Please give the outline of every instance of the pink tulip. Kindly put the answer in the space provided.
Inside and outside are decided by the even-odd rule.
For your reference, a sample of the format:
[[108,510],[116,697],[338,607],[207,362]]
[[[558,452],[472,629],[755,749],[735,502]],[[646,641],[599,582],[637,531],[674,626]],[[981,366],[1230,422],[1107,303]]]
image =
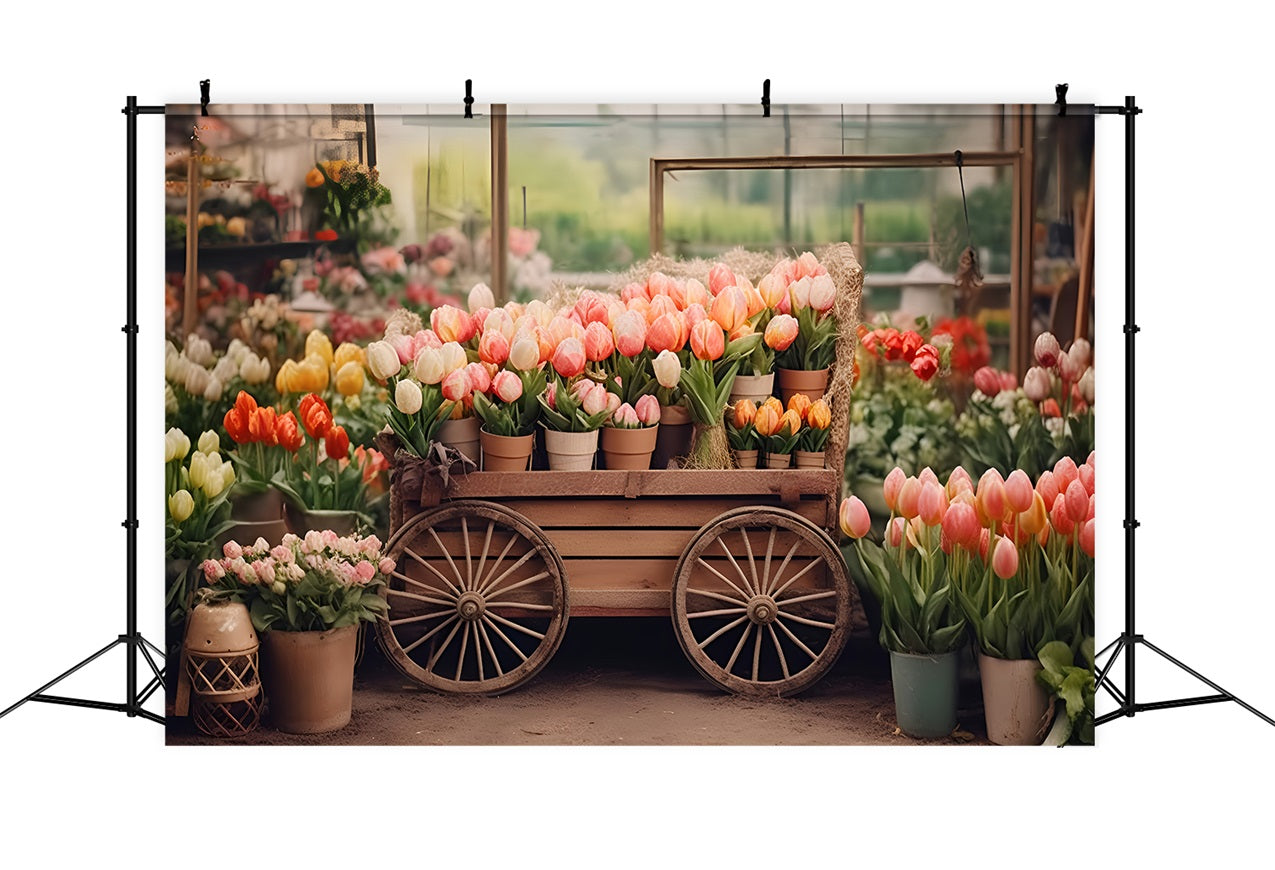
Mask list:
[[673,314],[663,314],[655,319],[647,330],[646,339],[648,347],[657,354],[665,349],[675,353],[683,349],[686,337],[682,332],[678,319]]
[[1050,511],[1050,522],[1056,532],[1065,536],[1072,534],[1075,524],[1068,514],[1065,494],[1059,494],[1056,499]]
[[810,277],[803,277],[792,283],[789,288],[789,297],[792,309],[798,311],[809,307],[810,295],[812,280]]
[[968,473],[963,467],[957,466],[950,474],[946,486],[946,490],[949,500],[954,498],[958,493],[963,491],[974,492],[973,482]]
[[1017,377],[1013,373],[1007,372],[1000,372],[1000,387],[1002,391],[1008,391],[1017,389],[1018,385]]
[[990,530],[980,526],[978,542],[978,551],[980,558],[986,561],[988,557],[991,539]]
[[871,518],[865,504],[856,496],[852,496],[843,500],[840,506],[839,515],[840,528],[844,534],[853,539],[860,539],[869,532],[871,524]]
[[989,522],[996,523],[1000,521],[1004,514],[1006,502],[1004,483],[998,470],[991,468],[980,479],[976,491],[976,495],[980,508]]
[[484,362],[499,366],[504,364],[509,357],[510,345],[509,341],[500,331],[490,330],[483,333],[480,339],[478,351],[480,360]]
[[589,323],[585,330],[583,346],[588,360],[597,362],[610,357],[614,349],[614,342],[612,334],[609,328],[601,322],[594,321]]
[[659,423],[661,415],[658,399],[652,395],[643,395],[636,401],[635,410],[639,420],[646,426],[653,426]]
[[471,393],[472,388],[466,369],[461,369],[449,373],[442,381],[441,387],[444,398],[454,402],[461,401]]
[[492,380],[491,373],[480,363],[469,363],[464,370],[468,378],[472,391],[486,394],[490,391]]
[[1006,480],[1004,486],[1006,500],[1011,508],[1016,513],[1022,513],[1031,508],[1034,489],[1026,473],[1020,469],[1015,469]]
[[836,292],[835,284],[830,276],[824,274],[813,278],[810,287],[809,304],[812,309],[821,313],[826,312],[832,308],[835,302]]
[[586,415],[591,416],[598,414],[606,410],[608,405],[608,393],[601,384],[594,384],[592,388],[585,392],[581,398],[581,408]]
[[1068,383],[1076,383],[1084,373],[1087,366],[1080,362],[1078,354],[1069,351],[1059,355],[1058,362],[1058,371],[1061,378]]
[[927,483],[933,483],[939,486],[939,482],[937,476],[931,468],[927,465],[920,473],[917,477],[918,481],[923,485]]
[[227,541],[223,546],[223,555],[228,559],[234,560],[243,556],[243,549],[241,545],[234,541]]
[[378,565],[378,569],[382,574],[389,575],[396,570],[396,564],[393,559],[386,557],[381,559]]
[[1060,492],[1064,492],[1071,482],[1078,478],[1078,469],[1076,463],[1069,456],[1063,456],[1056,464],[1053,470],[1054,475],[1057,481]]
[[607,410],[611,413],[617,411],[622,403],[620,396],[610,392],[605,392]]
[[694,303],[706,308],[711,302],[712,297],[704,284],[693,278],[686,280],[685,289],[685,300],[687,308]]
[[885,539],[887,544],[891,547],[897,548],[903,544],[905,537],[906,520],[901,517],[896,517],[887,524],[885,535]]
[[430,321],[432,329],[443,343],[454,341],[463,344],[473,337],[476,331],[476,325],[471,315],[463,310],[452,305],[445,305],[434,309],[431,313]]
[[709,313],[712,319],[718,323],[726,332],[733,332],[743,324],[747,322],[748,312],[747,298],[743,290],[736,287],[726,287],[713,300]]
[[973,379],[976,389],[988,397],[995,397],[1001,390],[1001,376],[997,370],[989,366],[984,366],[975,371]]
[[509,403],[519,400],[523,393],[523,385],[521,379],[511,371],[500,371],[492,380],[492,388],[495,394],[502,402]]
[[717,296],[724,288],[736,286],[737,282],[734,273],[725,264],[719,263],[711,267],[708,277],[708,289],[712,296]]
[[621,428],[638,428],[640,425],[640,421],[634,408],[629,403],[623,403],[615,412],[612,419],[615,426]]
[[563,340],[554,351],[551,358],[551,362],[556,372],[564,378],[571,378],[580,374],[584,371],[586,360],[584,349],[581,341],[572,337]]
[[600,294],[590,291],[585,291],[580,296],[574,309],[580,320],[586,327],[591,323],[598,322],[605,325],[608,321],[607,305],[605,300]]
[[799,330],[798,320],[787,314],[778,314],[771,319],[764,332],[764,340],[767,346],[777,351],[783,351],[788,349],[798,336]]
[[1037,363],[1046,369],[1053,368],[1057,363],[1061,352],[1058,340],[1052,333],[1046,332],[1037,337],[1034,347],[1034,353]]
[[630,358],[637,356],[645,348],[647,328],[645,320],[640,312],[627,311],[617,317],[612,327],[615,345],[618,351],[624,356]]
[[1096,470],[1095,461],[1096,451],[1092,451],[1087,458],[1085,463]]
[[414,357],[419,354],[420,350],[424,348],[440,348],[443,343],[432,330],[424,329],[416,332],[413,337]]
[[584,333],[582,325],[569,317],[559,315],[552,318],[545,329],[556,347],[568,338],[573,338],[582,341]]
[[556,399],[557,385],[555,381],[549,381],[546,386],[545,395],[548,406],[553,410],[557,410],[556,403]]
[[1041,495],[1042,499],[1047,506],[1052,506],[1060,491],[1056,477],[1052,471],[1046,470],[1041,474],[1036,486],[1036,491]]
[[683,312],[688,328],[693,330],[696,325],[708,318],[708,313],[703,305],[696,303],[687,306]]
[[1048,398],[1052,392],[1053,386],[1049,373],[1043,367],[1031,367],[1024,377],[1023,386],[1024,393],[1032,402],[1041,402]]
[[1081,528],[1080,537],[1080,544],[1081,548],[1085,554],[1092,558],[1095,556],[1095,521],[1092,519],[1088,519]]
[[886,477],[883,482],[883,496],[887,505],[892,512],[897,511],[897,502],[900,491],[907,478],[901,468],[896,466]]
[[995,574],[1003,580],[1008,580],[1016,574],[1019,566],[1019,557],[1017,549],[1007,537],[999,537],[992,552],[991,565]]
[[1095,477],[1095,473],[1093,467],[1087,464],[1083,464],[1077,467],[1078,479],[1083,486],[1086,492],[1090,495],[1094,495]]
[[954,502],[949,507],[942,519],[942,527],[947,536],[956,543],[972,551],[977,547],[979,534],[981,527],[979,523],[977,513],[972,506],[964,502]]
[[385,339],[395,351],[401,365],[410,363],[414,360],[413,347],[413,337],[401,334],[394,334]]
[[777,306],[782,299],[786,298],[788,282],[786,278],[781,275],[777,275],[772,272],[761,279],[757,288],[766,306],[773,309]]
[[721,327],[715,322],[711,320],[702,320],[691,331],[690,341],[693,354],[700,360],[712,361],[721,357],[725,348],[725,337]]
[[815,277],[821,275],[826,274],[826,270],[818,261],[814,254],[810,252],[804,252],[796,261],[795,265],[796,275],[797,279],[808,277]]
[[941,524],[949,508],[949,502],[944,488],[935,481],[928,481],[922,485],[918,503],[918,514],[925,525],[933,527]]
[[922,487],[917,478],[909,477],[904,482],[898,493],[897,513],[910,520],[918,515],[919,509],[918,503]]

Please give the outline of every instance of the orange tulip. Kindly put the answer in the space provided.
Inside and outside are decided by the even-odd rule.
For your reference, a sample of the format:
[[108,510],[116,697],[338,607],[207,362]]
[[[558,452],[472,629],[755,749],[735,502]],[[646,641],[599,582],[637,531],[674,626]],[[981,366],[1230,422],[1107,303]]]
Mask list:
[[797,320],[790,315],[780,314],[772,318],[764,331],[764,340],[768,347],[778,351],[783,351],[789,348],[798,336],[799,328]]
[[802,422],[805,422],[808,411],[812,404],[811,399],[804,393],[794,393],[790,398],[788,402],[787,409],[791,411],[795,411]]
[[753,424],[758,433],[765,437],[773,435],[780,429],[781,414],[768,400],[757,411],[753,419]]
[[275,429],[277,443],[290,452],[297,452],[304,440],[295,414],[290,411],[288,413],[278,416],[276,420]]
[[262,407],[257,409],[249,419],[249,430],[253,441],[271,446],[277,444],[276,425],[276,413],[274,407]]
[[725,338],[721,327],[711,320],[705,320],[699,321],[691,331],[690,341],[693,354],[699,359],[709,361],[715,360],[721,357],[725,348]]
[[223,419],[223,425],[230,437],[238,444],[250,443],[252,438],[249,427],[250,415],[245,416],[237,406],[227,411]]
[[733,407],[732,422],[735,429],[742,429],[753,422],[758,410],[755,404],[750,399],[741,399],[735,403]]
[[781,417],[777,434],[781,434],[792,435],[798,432],[802,426],[802,421],[799,413],[794,410],[787,410]]
[[726,287],[714,298],[710,311],[710,316],[715,321],[727,332],[733,332],[746,322],[748,318],[748,302],[744,291],[736,287]]
[[827,403],[822,398],[811,404],[806,414],[806,423],[811,429],[822,430],[829,428],[831,421],[831,412]]
[[305,183],[308,188],[317,188],[323,185],[325,181],[323,174],[317,167],[309,169],[305,177]]
[[307,434],[314,438],[324,437],[332,425],[332,416],[329,408],[322,398],[314,394],[307,394],[300,402],[298,406],[298,416]]
[[776,417],[781,416],[785,409],[778,398],[770,395],[763,403],[760,407],[768,406],[772,407],[776,414]]
[[1048,512],[1041,494],[1033,491],[1031,499],[1031,504],[1028,510],[1019,514],[1018,521],[1020,529],[1029,535],[1037,535],[1048,526]]
[[344,427],[337,425],[328,430],[324,437],[325,450],[329,458],[339,460],[347,457],[350,443]]
[[647,331],[646,338],[648,347],[656,354],[666,349],[675,353],[683,349],[685,342],[685,337],[682,333],[682,329],[677,317],[672,314],[662,314],[652,321]]

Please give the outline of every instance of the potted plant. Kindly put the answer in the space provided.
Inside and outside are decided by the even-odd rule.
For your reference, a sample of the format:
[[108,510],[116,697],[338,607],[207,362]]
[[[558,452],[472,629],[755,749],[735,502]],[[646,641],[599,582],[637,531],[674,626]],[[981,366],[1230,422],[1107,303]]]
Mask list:
[[545,432],[545,443],[550,470],[591,470],[598,445],[598,430],[605,420],[619,408],[619,397],[611,393],[600,383],[580,377],[569,386],[559,373],[547,386],[545,392],[538,397],[541,406],[542,422]]
[[328,528],[347,534],[353,534],[361,524],[371,526],[373,521],[367,513],[367,487],[362,468],[349,461],[350,441],[343,427],[335,423],[328,405],[316,394],[307,394],[298,405],[298,411],[305,433],[310,437],[297,449],[294,461],[275,473],[271,483],[283,493],[285,500],[285,517],[293,534],[304,534],[310,530]]
[[[832,310],[836,300],[836,286],[830,275],[811,253],[805,252],[796,261],[782,260],[771,271],[772,281],[788,280],[785,311],[795,318],[797,325],[796,336],[776,356],[778,387],[782,401],[786,402],[794,393],[803,392],[813,401],[825,394],[831,365],[835,357],[837,322]],[[785,323],[785,331],[791,331],[791,326]]]
[[755,417],[758,409],[750,399],[744,398],[736,401],[725,415],[727,436],[738,467],[742,469],[756,469],[758,465],[758,457],[759,435],[754,425]]
[[683,371],[681,362],[674,351],[663,349],[651,361],[652,372],[657,384],[656,394],[660,407],[660,426],[657,432],[657,444],[652,464],[657,468],[667,468],[670,462],[689,453],[693,431],[691,417],[684,400],[680,386]]
[[264,649],[263,674],[271,719],[280,730],[292,733],[319,733],[342,728],[350,721],[358,623],[373,621],[388,610],[385,600],[378,591],[395,568],[393,560],[382,557],[380,541],[375,537],[340,536],[330,530],[308,532],[305,536],[287,535],[273,548],[262,538],[247,546],[228,541],[222,559],[204,561],[202,570],[215,595],[246,603],[255,628],[262,636]]
[[701,469],[731,468],[732,460],[723,418],[740,360],[755,350],[763,337],[757,333],[746,333],[728,342],[726,330],[716,317],[730,322],[727,312],[719,312],[718,302],[735,295],[743,295],[737,288],[726,288],[713,304],[714,317],[698,321],[690,331],[691,354],[680,379],[680,386],[694,427],[686,467]]
[[804,422],[793,454],[796,468],[823,468],[825,464],[824,449],[830,435],[831,415],[830,409],[825,400],[821,399],[812,402],[803,394],[795,394],[789,402],[791,408],[795,402]]
[[765,459],[766,467],[770,469],[784,469],[791,467],[792,453],[800,437],[802,426],[799,412],[792,409],[784,411],[779,401],[772,396],[759,408],[753,421]]
[[960,498],[972,505],[987,528],[981,529],[979,547],[985,561],[984,571],[970,571],[958,584],[957,597],[978,638],[980,671],[989,739],[1000,744],[1040,744],[1049,727],[1050,701],[1037,679],[1041,667],[1038,657],[1047,643],[1058,639],[1078,653],[1083,639],[1093,635],[1093,465],[1085,475],[1073,464],[1062,464],[1034,487],[1022,470],[1003,480],[994,468],[983,475],[974,494],[965,482]]
[[607,470],[645,470],[650,468],[651,458],[655,449],[660,418],[660,407],[654,395],[646,395],[638,399],[636,407],[623,402],[601,431],[601,446]]
[[[435,336],[432,342],[423,339],[419,347],[411,338],[395,333],[390,336],[399,346],[401,353],[389,339],[371,343],[366,350],[368,367],[375,378],[386,384],[392,400],[386,409],[386,421],[402,449],[421,458],[431,455],[431,446],[437,442],[440,428],[453,412],[456,402],[464,399],[471,389],[465,370],[465,351],[456,343],[440,344]],[[404,358],[413,361],[405,370]]]
[[273,483],[273,477],[292,462],[303,440],[295,413],[278,414],[272,406],[260,407],[250,393],[240,391],[232,408],[224,415],[223,426],[236,447],[227,454],[237,467],[237,482],[231,494],[232,516],[244,527],[235,531],[240,537],[280,537],[284,531],[278,527],[283,518],[283,495]]
[[965,643],[966,620],[956,600],[954,577],[971,557],[968,552],[944,543],[947,500],[937,483],[930,483],[925,497],[934,503],[916,523],[897,517],[888,524],[883,547],[868,539],[872,519],[865,504],[854,495],[841,503],[840,529],[855,542],[855,549],[865,582],[880,607],[880,644],[889,651],[898,726],[912,736],[926,738],[948,736],[956,727],[959,651]]
[[545,372],[537,368],[529,372],[517,373],[506,370],[499,371],[491,380],[490,396],[481,390],[473,392],[473,408],[475,415],[484,422],[480,431],[482,468],[489,471],[515,471],[528,469],[534,449],[535,425],[540,416],[540,404],[538,398],[546,388]]
[[216,451],[216,433],[207,431],[199,439],[200,449],[190,453],[190,440],[180,429],[172,428],[165,434],[166,527],[165,540],[167,591],[165,605],[170,624],[179,623],[190,610],[198,578],[192,570],[214,549],[217,538],[233,526],[228,495],[236,480],[234,466]]

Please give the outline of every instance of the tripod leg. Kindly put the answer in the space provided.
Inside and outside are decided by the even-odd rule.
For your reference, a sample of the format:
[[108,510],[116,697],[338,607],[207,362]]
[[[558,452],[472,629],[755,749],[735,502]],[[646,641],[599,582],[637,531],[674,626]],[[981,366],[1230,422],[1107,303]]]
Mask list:
[[124,642],[123,638],[117,638],[98,651],[29,694],[19,701],[13,704],[0,713],[0,718],[2,718],[26,703],[33,700],[50,688],[69,677],[114,648]]
[[1201,674],[1143,638],[1142,644],[1174,665],[1207,685],[1236,703],[1269,724],[1275,727],[1275,720],[1268,716],[1251,705],[1245,702]]

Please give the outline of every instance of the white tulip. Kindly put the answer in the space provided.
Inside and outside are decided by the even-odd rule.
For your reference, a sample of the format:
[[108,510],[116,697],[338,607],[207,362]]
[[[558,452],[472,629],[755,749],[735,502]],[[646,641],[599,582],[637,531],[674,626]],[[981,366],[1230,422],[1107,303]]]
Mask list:
[[440,349],[441,357],[445,374],[462,369],[469,363],[464,348],[456,342],[446,342]]
[[236,362],[227,355],[218,360],[212,371],[213,376],[223,383],[233,379],[238,374],[239,368]]
[[401,364],[397,352],[392,345],[385,341],[377,341],[368,345],[366,349],[367,364],[374,377],[382,381],[400,372]]
[[668,350],[663,350],[656,357],[652,365],[658,384],[667,389],[672,389],[678,385],[682,372],[680,363],[676,355]]
[[1085,402],[1092,405],[1094,403],[1095,387],[1095,373],[1094,369],[1091,365],[1083,374],[1078,383],[1079,388],[1081,395]]
[[215,453],[220,449],[218,432],[211,430],[203,432],[199,438],[197,444],[198,450],[206,454]]
[[216,401],[221,398],[224,388],[222,382],[218,377],[214,375],[209,380],[208,384],[202,394],[204,399],[208,401]]
[[193,365],[188,368],[185,377],[184,385],[187,392],[193,396],[201,396],[207,388],[212,378],[207,370],[198,365]]
[[446,373],[443,356],[439,349],[426,347],[421,349],[414,360],[413,373],[416,379],[425,384],[430,385],[438,384]]
[[468,295],[468,308],[471,313],[481,308],[495,309],[495,304],[494,295],[491,289],[484,283],[479,283],[472,288]]
[[524,337],[515,340],[511,345],[508,361],[511,366],[520,371],[529,371],[540,365],[540,355],[538,342],[534,338]]
[[399,411],[407,415],[413,415],[420,411],[423,403],[423,396],[419,385],[414,381],[405,379],[398,382],[394,395],[395,404]]
[[201,366],[207,366],[213,363],[214,355],[210,342],[193,333],[187,337],[185,353],[190,360]]

